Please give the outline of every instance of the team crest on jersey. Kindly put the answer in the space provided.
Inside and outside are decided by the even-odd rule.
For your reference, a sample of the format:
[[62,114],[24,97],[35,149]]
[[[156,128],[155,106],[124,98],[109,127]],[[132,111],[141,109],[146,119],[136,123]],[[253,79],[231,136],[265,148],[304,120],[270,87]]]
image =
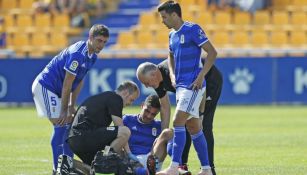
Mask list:
[[203,30],[201,29],[200,28],[198,33],[199,35],[199,39],[207,38],[206,37],[206,36]]
[[75,71],[76,70],[78,66],[78,62],[77,61],[73,61],[70,65],[69,69],[70,67],[70,70]]
[[180,37],[180,43],[183,44],[184,44],[185,39],[183,33]]
[[152,134],[153,136],[157,136],[157,129],[156,128],[152,128]]

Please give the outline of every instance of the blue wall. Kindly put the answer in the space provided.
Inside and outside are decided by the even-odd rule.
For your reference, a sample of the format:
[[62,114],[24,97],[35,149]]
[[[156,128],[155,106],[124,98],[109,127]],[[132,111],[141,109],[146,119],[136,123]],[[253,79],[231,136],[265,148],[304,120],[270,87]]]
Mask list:
[[[307,104],[307,58],[237,58],[235,59],[217,59],[216,64],[223,74],[224,78],[224,85],[220,102],[222,104],[261,104],[284,103],[300,103]],[[136,102],[138,105],[146,96],[146,95],[153,92],[151,89],[147,89],[138,82],[135,76],[136,67],[142,62],[147,61],[159,63],[161,59],[107,59],[103,60],[98,60],[94,67],[89,73],[85,81],[85,84],[78,101],[80,102],[87,97],[100,92],[114,89],[124,80],[130,79],[138,83],[141,88],[141,96]],[[7,59],[5,60],[0,60],[0,102],[32,102],[31,91],[31,86],[32,82],[36,76],[44,67],[49,61],[49,59],[27,59],[23,60]],[[174,105],[174,95],[170,93],[172,101]]]

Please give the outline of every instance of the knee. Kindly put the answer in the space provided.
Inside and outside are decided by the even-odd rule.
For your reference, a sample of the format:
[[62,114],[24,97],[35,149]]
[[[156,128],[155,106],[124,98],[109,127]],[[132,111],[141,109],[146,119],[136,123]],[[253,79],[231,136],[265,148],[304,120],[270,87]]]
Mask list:
[[194,134],[198,133],[201,129],[198,125],[187,125],[186,127],[189,133],[193,135]]
[[117,129],[119,130],[118,133],[118,137],[122,137],[129,138],[131,134],[130,129],[128,127],[124,126],[121,126]]
[[173,137],[173,130],[171,129],[164,129],[161,134],[162,139],[167,141],[172,139]]

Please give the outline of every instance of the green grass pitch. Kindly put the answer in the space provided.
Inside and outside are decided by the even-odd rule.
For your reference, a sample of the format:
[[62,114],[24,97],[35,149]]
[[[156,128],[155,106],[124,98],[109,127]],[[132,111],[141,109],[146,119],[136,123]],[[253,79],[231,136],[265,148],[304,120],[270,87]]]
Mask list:
[[[307,175],[307,106],[219,106],[217,110],[214,123],[215,143],[215,159],[217,174],[224,175],[280,175],[284,174],[303,175]],[[47,175],[51,174],[52,162],[50,144],[51,126],[48,121],[37,117],[36,112],[34,108],[0,108],[0,175]],[[199,167],[197,156],[193,148],[191,150],[189,160],[189,165],[193,174],[197,174]],[[128,107],[124,113],[139,113],[139,107]],[[165,168],[169,163],[169,157],[164,164]]]

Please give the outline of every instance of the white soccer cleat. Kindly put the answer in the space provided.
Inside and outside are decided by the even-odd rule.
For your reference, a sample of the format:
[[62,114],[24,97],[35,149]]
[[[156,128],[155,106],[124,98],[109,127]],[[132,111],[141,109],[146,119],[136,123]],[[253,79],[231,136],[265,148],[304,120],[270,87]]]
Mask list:
[[156,173],[156,175],[179,175],[178,167],[173,167],[171,166],[166,169],[162,171]]
[[211,169],[203,169],[197,174],[200,175],[212,175],[212,173]]

